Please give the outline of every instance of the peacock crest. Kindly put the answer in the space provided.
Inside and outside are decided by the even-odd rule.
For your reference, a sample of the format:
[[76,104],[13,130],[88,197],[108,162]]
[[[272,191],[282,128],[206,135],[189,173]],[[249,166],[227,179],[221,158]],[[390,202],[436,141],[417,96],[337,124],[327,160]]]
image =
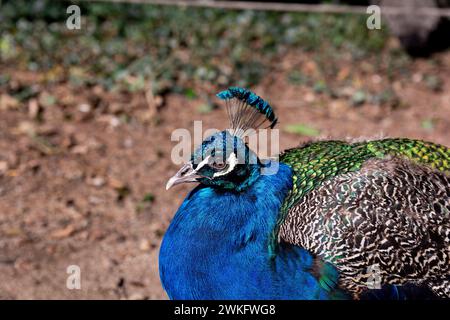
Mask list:
[[271,105],[266,101],[251,91],[247,89],[239,87],[231,87],[226,90],[222,91],[217,94],[217,97],[226,102],[226,109],[230,124],[230,132],[234,135],[242,138],[243,136],[248,135],[255,131],[257,129],[267,125],[263,128],[274,128],[277,122],[277,119]]

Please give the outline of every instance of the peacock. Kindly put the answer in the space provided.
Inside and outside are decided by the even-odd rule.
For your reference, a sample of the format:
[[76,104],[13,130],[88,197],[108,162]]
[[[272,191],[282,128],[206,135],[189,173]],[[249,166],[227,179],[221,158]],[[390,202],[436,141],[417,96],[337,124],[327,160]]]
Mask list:
[[450,297],[450,148],[425,141],[402,138],[360,141],[317,140],[283,151],[277,158],[261,159],[249,146],[245,133],[260,128],[273,129],[278,120],[270,104],[251,91],[241,87],[231,87],[216,95],[225,102],[231,128],[208,136],[195,150],[191,158],[168,182],[166,188],[185,182],[199,183],[187,196],[176,213],[162,240],[159,256],[159,271],[162,284],[170,299],[291,299],[314,300],[350,299],[441,299]]

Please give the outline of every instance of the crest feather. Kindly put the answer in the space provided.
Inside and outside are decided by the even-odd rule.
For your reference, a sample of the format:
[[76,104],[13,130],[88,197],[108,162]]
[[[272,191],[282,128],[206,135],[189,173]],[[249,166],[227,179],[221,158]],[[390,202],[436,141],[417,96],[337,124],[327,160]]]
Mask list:
[[257,129],[266,123],[270,123],[266,128],[272,128],[277,124],[277,119],[272,108],[269,103],[264,100],[251,91],[247,89],[239,87],[231,87],[217,94],[217,97],[226,101],[227,112],[230,122],[230,127],[235,135],[237,133],[243,134],[247,129]]

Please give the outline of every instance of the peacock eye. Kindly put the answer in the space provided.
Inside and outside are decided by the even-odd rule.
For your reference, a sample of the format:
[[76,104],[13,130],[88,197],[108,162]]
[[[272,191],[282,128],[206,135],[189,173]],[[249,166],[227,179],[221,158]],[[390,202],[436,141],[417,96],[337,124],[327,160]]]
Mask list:
[[210,166],[217,170],[222,170],[228,165],[224,162],[213,162]]

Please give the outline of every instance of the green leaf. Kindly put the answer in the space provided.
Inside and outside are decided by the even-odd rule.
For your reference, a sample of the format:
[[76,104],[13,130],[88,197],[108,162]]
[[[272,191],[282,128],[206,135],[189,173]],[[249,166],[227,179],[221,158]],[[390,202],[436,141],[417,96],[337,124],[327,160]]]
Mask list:
[[294,70],[288,74],[288,82],[294,85],[302,85],[307,84],[309,80],[308,76],[297,70]]
[[321,93],[325,92],[328,88],[326,83],[322,80],[315,82],[313,89],[316,93]]
[[195,99],[197,96],[194,90],[195,89],[189,88],[187,88],[184,92],[185,97],[189,99]]
[[433,119],[426,119],[422,121],[421,126],[424,129],[428,131],[432,131],[434,128],[434,123]]
[[443,84],[443,83],[442,79],[437,76],[431,75],[427,75],[425,78],[425,83],[428,88],[433,91],[437,92],[441,91]]
[[359,105],[363,104],[366,100],[366,93],[364,91],[360,90],[359,90],[355,92],[352,97],[352,103],[355,105]]
[[284,129],[286,132],[300,135],[304,136],[315,137],[319,135],[320,135],[320,130],[317,129],[313,127],[309,126],[305,124],[294,124],[290,125],[286,125]]
[[151,203],[154,202],[155,198],[155,197],[152,193],[149,193],[145,194],[145,195],[142,200],[142,202],[147,202]]

